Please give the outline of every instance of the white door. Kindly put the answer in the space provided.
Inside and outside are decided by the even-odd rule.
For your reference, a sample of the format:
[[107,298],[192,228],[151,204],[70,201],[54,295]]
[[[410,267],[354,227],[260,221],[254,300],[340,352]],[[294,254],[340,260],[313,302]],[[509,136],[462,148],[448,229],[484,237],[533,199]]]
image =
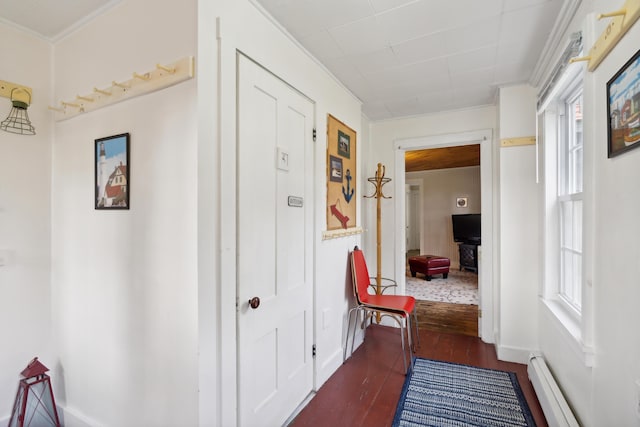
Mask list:
[[419,221],[420,217],[419,194],[418,190],[412,189],[407,184],[405,201],[406,219],[406,241],[407,245],[405,249],[410,250],[420,249],[420,228]]
[[[239,426],[277,426],[282,424],[311,391],[313,386],[312,325],[313,289],[312,284],[313,252],[313,103],[285,83],[244,56],[239,55],[238,72],[238,253],[238,377]],[[259,305],[252,309],[248,301],[259,297]]]

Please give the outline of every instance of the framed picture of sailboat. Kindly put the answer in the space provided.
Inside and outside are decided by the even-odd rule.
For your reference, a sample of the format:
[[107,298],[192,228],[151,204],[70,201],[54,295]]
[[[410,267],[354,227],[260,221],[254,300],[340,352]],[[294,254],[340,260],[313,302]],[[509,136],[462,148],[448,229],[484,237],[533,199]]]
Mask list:
[[613,157],[640,146],[640,49],[612,78],[607,84],[608,112],[608,158]]

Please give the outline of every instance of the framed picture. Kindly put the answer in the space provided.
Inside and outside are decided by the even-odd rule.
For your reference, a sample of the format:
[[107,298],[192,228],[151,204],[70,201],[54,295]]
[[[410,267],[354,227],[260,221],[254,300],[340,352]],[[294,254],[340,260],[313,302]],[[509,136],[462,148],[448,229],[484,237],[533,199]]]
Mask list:
[[125,133],[95,140],[94,162],[95,168],[95,209],[129,209],[130,203],[129,193],[130,176],[129,159],[130,137],[129,133]]
[[338,182],[343,183],[343,166],[342,159],[334,156],[330,156],[330,181],[334,182]]
[[344,158],[349,159],[350,157],[350,136],[343,132],[338,129],[338,142],[337,153]]
[[466,208],[468,205],[468,198],[466,197],[457,197],[456,200],[456,207],[462,208]]
[[327,146],[326,169],[327,195],[326,211],[327,231],[356,229],[356,225],[358,199],[356,186],[357,172],[357,135],[355,131],[334,116],[327,114]]
[[608,158],[614,157],[639,146],[640,138],[640,50],[607,82],[608,116]]

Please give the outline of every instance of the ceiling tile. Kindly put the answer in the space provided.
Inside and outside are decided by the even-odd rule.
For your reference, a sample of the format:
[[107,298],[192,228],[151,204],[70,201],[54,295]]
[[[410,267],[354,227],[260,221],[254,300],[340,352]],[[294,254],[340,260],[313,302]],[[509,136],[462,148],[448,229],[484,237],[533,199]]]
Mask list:
[[393,117],[392,116],[382,101],[376,102],[371,102],[364,105],[362,109],[364,114],[371,120],[381,120]]
[[412,63],[440,57],[445,56],[450,53],[447,47],[447,36],[446,32],[439,32],[397,44],[391,47],[396,56],[399,63],[404,64]]
[[451,78],[453,87],[462,89],[466,89],[470,87],[475,87],[482,86],[486,87],[493,84],[495,77],[495,67],[490,67],[484,69],[470,70],[452,75]]
[[388,47],[386,40],[383,35],[380,27],[375,17],[369,17],[341,26],[329,29],[329,32],[346,54],[361,54],[381,50]]
[[450,72],[453,74],[457,74],[474,70],[483,69],[488,67],[492,67],[495,65],[497,54],[497,45],[492,45],[477,50],[465,52],[449,56],[447,60]]
[[313,53],[315,57],[322,61],[343,57],[344,53],[338,44],[326,30],[322,30],[301,38],[299,39],[300,43],[309,51]]
[[370,2],[376,12],[377,13],[407,5],[408,4],[417,2],[421,0],[370,0]]
[[489,45],[494,45],[498,43],[498,39],[500,28],[501,16],[496,15],[490,17],[478,20],[473,22],[467,26],[461,27],[446,31],[446,47],[450,53],[454,53],[464,51],[469,51]]
[[372,70],[378,70],[388,68],[392,68],[399,65],[396,57],[392,49],[387,47],[387,48],[373,52],[357,55],[353,55],[348,58],[349,62],[353,64],[355,68],[364,73],[370,72]]

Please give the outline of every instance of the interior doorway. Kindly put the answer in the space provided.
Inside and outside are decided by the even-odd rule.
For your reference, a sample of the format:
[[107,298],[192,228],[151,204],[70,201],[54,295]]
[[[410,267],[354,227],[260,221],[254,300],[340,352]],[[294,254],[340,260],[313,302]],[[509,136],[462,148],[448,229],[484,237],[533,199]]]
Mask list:
[[[427,136],[395,141],[396,194],[400,200],[396,200],[395,205],[397,222],[395,226],[396,238],[396,271],[406,271],[406,196],[405,187],[407,179],[405,173],[405,153],[421,149],[442,148],[480,144],[480,170],[481,202],[480,211],[482,215],[482,243],[478,251],[478,309],[482,312],[482,316],[475,319],[478,329],[478,334],[486,342],[494,342],[493,281],[494,272],[493,259],[493,208],[492,185],[493,180],[492,157],[492,147],[493,133],[491,129],[486,130]],[[399,284],[402,290],[406,290],[406,277],[403,273],[396,276],[405,282]],[[454,269],[459,267],[454,264],[449,267]],[[420,251],[428,250],[423,246]],[[423,235],[429,233],[426,228]],[[453,242],[451,234],[448,238]]]

